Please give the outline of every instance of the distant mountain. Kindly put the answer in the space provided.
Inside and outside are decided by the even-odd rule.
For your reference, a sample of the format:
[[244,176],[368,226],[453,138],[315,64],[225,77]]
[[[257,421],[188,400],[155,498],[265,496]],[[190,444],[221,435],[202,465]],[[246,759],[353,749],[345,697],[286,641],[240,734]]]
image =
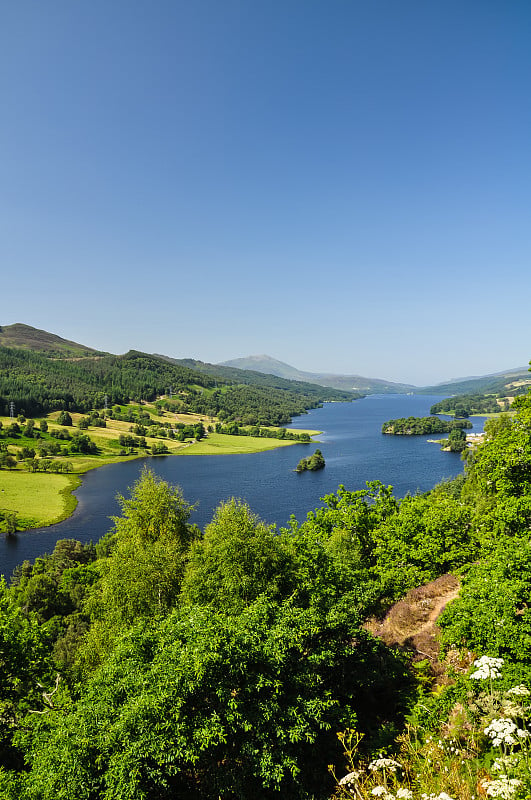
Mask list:
[[348,401],[362,397],[364,393],[336,388],[321,384],[311,383],[306,380],[299,380],[287,378],[270,373],[266,373],[255,370],[238,368],[205,362],[193,359],[177,359],[159,354],[152,354],[156,357],[163,359],[170,363],[191,369],[197,370],[210,376],[234,383],[243,384],[261,387],[316,394],[323,400],[339,400]]
[[484,376],[474,376],[462,378],[423,388],[418,393],[449,395],[503,393],[510,394],[510,390],[519,386],[531,384],[531,374],[526,366]]
[[0,346],[12,348],[17,348],[40,352],[45,355],[60,358],[94,357],[103,353],[87,346],[70,341],[51,333],[20,323],[0,327]]
[[302,371],[283,362],[266,355],[254,355],[244,358],[239,358],[223,362],[217,366],[236,368],[243,370],[252,370],[285,378],[358,393],[405,393],[416,391],[416,387],[409,384],[397,383],[380,379],[369,378],[358,375],[342,375],[326,373],[314,373]]

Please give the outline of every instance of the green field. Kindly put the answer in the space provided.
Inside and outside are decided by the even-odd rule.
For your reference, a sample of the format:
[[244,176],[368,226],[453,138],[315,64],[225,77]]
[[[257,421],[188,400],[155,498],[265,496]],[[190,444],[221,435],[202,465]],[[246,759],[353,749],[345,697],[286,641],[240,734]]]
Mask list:
[[[270,438],[243,436],[235,436],[222,434],[210,433],[207,438],[187,447],[182,451],[182,455],[214,455],[247,454],[260,452],[286,446],[301,443],[291,440],[283,440]],[[317,433],[308,431],[311,435]]]
[[17,528],[22,529],[51,525],[68,517],[74,510],[76,506],[76,501],[71,492],[80,485],[80,478],[74,475],[68,475],[44,473],[30,473],[18,470],[10,471],[0,470],[0,511],[17,512]]

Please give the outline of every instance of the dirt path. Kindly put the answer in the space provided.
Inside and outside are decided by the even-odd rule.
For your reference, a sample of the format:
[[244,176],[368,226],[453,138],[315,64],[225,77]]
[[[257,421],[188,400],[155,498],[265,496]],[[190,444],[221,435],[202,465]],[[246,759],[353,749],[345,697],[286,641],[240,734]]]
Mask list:
[[449,573],[427,584],[412,590],[401,600],[393,606],[383,620],[370,620],[366,626],[368,630],[391,646],[400,646],[414,651],[414,660],[429,659],[435,664],[438,659],[439,649],[437,619],[447,605],[459,596],[460,586],[458,579]]

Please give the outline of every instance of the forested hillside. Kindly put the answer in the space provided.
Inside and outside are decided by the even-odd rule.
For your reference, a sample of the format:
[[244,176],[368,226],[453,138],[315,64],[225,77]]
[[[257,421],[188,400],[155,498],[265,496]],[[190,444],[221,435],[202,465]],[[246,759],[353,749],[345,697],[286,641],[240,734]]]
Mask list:
[[[323,800],[333,797],[469,800],[481,796],[526,798],[530,792],[527,702],[531,691],[531,396],[516,400],[516,415],[488,421],[486,442],[468,454],[465,474],[422,495],[394,498],[391,488],[372,481],[363,492],[341,487],[304,520],[279,531],[262,523],[242,501],[230,500],[219,507],[204,533],[188,523],[189,507],[180,492],[146,471],[125,499],[108,535],[94,547],[63,540],[51,555],[21,566],[10,585],[1,589],[0,795],[7,800],[252,800]],[[433,671],[428,658],[412,663],[407,648],[396,651],[368,633],[368,618],[380,615],[409,590],[450,572],[459,576],[462,591],[442,615],[444,662]],[[334,763],[337,778],[348,772],[337,785],[327,767]]]
[[109,355],[71,360],[50,358],[40,353],[29,350],[0,347],[0,415],[8,415],[10,402],[14,404],[16,413],[37,416],[59,409],[84,412],[107,405],[155,400],[159,396],[171,394],[179,403],[180,411],[211,415],[248,424],[280,425],[288,422],[293,415],[300,414],[326,400],[352,400],[351,394],[308,384],[274,380],[270,381],[241,374],[238,384],[229,378],[169,362],[165,359],[133,351],[121,356]]

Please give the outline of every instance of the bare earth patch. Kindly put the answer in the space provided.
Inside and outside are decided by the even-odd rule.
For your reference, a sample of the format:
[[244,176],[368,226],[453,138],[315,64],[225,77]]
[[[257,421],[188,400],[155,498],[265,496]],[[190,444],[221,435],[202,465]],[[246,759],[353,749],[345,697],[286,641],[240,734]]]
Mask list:
[[364,625],[372,634],[380,638],[389,646],[397,646],[412,651],[414,662],[429,658],[434,674],[440,674],[444,670],[443,665],[438,666],[439,647],[437,619],[448,604],[458,597],[460,589],[460,582],[453,574],[446,574],[431,582],[409,591],[404,597],[391,608],[383,620],[371,619]]

